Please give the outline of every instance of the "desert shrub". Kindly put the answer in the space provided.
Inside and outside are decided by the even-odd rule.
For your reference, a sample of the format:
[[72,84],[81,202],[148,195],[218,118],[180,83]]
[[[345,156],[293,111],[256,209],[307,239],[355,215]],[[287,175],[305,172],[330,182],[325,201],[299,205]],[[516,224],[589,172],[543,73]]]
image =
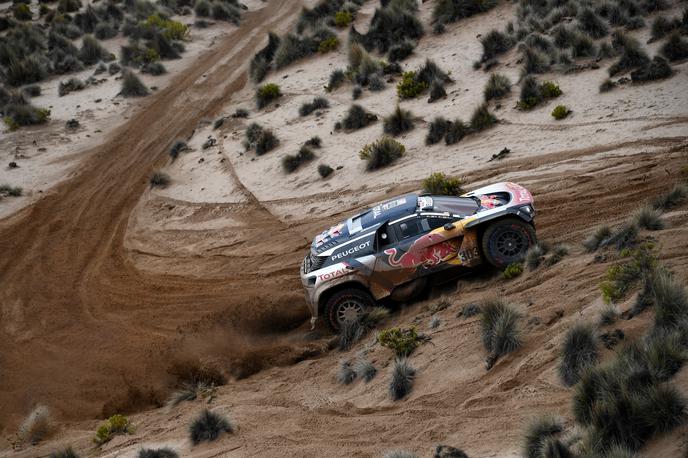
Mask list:
[[108,61],[113,60],[113,56],[101,46],[97,39],[90,35],[86,35],[83,39],[82,46],[79,51],[79,58],[85,65],[92,65],[97,63],[100,61]]
[[490,112],[486,104],[482,104],[474,110],[471,119],[470,123],[472,131],[479,132],[485,130],[491,127],[498,122],[497,118]]
[[342,120],[341,124],[344,129],[349,131],[356,130],[366,127],[377,120],[377,116],[368,112],[362,107],[359,105],[355,104],[351,106],[346,115]]
[[[29,444],[33,445],[37,444],[48,437],[53,432],[54,427],[51,415],[47,406],[40,405],[35,407],[25,419],[20,426],[18,434],[18,438],[21,443]],[[0,188],[0,195],[3,194]]]
[[3,120],[10,130],[15,130],[22,126],[37,125],[47,123],[50,117],[50,109],[37,108],[29,104],[8,104],[3,107],[2,111],[4,114]]
[[383,137],[378,140],[370,144],[364,146],[359,153],[360,159],[367,161],[366,168],[369,171],[376,170],[391,164],[403,156],[405,152],[404,145],[389,137]]
[[607,42],[602,42],[599,47],[597,54],[597,58],[600,59],[605,59],[614,57],[616,54],[614,50],[611,45]]
[[664,228],[664,222],[661,217],[661,211],[648,205],[643,207],[642,207],[636,211],[633,217],[633,221],[641,228],[653,231],[656,230],[660,230]]
[[95,27],[93,32],[96,39],[100,40],[104,40],[108,39],[113,38],[117,35],[117,31],[113,25],[109,22],[99,22]]
[[451,123],[451,122],[442,117],[436,117],[429,125],[428,133],[427,133],[425,141],[426,145],[430,145],[435,144],[441,141],[445,136]]
[[489,370],[499,357],[515,350],[521,345],[520,331],[517,325],[519,314],[513,307],[500,300],[487,300],[481,307],[482,342],[489,355],[486,363]]
[[408,132],[414,128],[413,121],[413,116],[410,111],[401,109],[398,104],[394,112],[388,116],[384,118],[383,127],[384,134],[395,136]]
[[572,47],[571,46],[572,57],[577,58],[586,57],[590,57],[595,56],[596,52],[595,44],[592,39],[582,33],[578,33],[575,37]]
[[652,271],[655,267],[656,261],[649,247],[643,245],[633,251],[629,260],[623,263],[612,266],[607,270],[604,281],[600,285],[603,298],[606,303],[616,303],[626,295],[638,282],[644,274]]
[[571,26],[564,24],[559,24],[552,28],[551,32],[555,45],[561,49],[571,48],[573,45],[578,33],[577,33],[576,29]]
[[169,368],[168,373],[173,376],[179,385],[184,386],[190,385],[192,386],[202,384],[208,386],[218,386],[226,384],[226,378],[221,367],[216,361],[209,359],[188,359],[186,360],[177,361]]
[[465,135],[469,134],[469,126],[461,120],[457,118],[452,122],[448,125],[445,137],[445,141],[446,145],[451,145],[456,143],[463,139]]
[[137,458],[178,458],[179,455],[173,450],[169,448],[162,448],[156,449],[142,448],[138,453]]
[[441,195],[458,196],[465,193],[464,189],[462,188],[463,182],[461,178],[448,176],[441,172],[434,172],[422,181],[422,186],[423,192],[435,195]]
[[282,96],[280,88],[277,84],[273,83],[269,83],[259,87],[256,91],[256,99],[258,108],[261,109],[265,107],[278,98]]
[[370,77],[368,86],[370,90],[374,92],[378,92],[384,90],[386,86],[384,80],[378,75],[376,74]]
[[217,0],[211,3],[211,12],[210,14],[213,19],[231,22],[236,25],[238,25],[240,21],[241,14],[239,8],[235,6],[224,2],[225,1]]
[[520,94],[520,99],[517,105],[520,109],[525,110],[531,109],[542,102],[557,97],[562,94],[562,92],[558,85],[550,81],[546,81],[539,85],[535,78],[531,76],[527,76],[523,81]]
[[633,222],[624,224],[613,231],[609,237],[600,243],[600,247],[615,246],[620,251],[625,249],[634,247],[638,241],[638,227]]
[[433,82],[437,81],[443,83],[448,83],[452,81],[448,73],[444,71],[435,63],[427,58],[424,64],[415,74],[415,79],[419,82],[425,83],[426,87],[430,86]]
[[546,99],[555,98],[561,95],[562,92],[558,85],[554,83],[549,81],[545,81],[541,86],[542,96]]
[[304,145],[315,148],[321,148],[322,146],[322,139],[318,136],[314,136],[304,142]]
[[676,32],[671,34],[665,43],[661,47],[659,51],[665,58],[672,62],[688,58],[688,40],[682,38],[678,32]]
[[309,147],[304,145],[300,148],[299,152],[295,155],[287,155],[283,158],[282,163],[283,168],[286,173],[291,173],[298,169],[302,165],[313,160],[315,158],[315,154],[313,152]]
[[651,25],[651,29],[652,39],[657,40],[662,38],[669,34],[681,26],[681,21],[678,19],[670,19],[665,16],[657,16],[653,21]]
[[354,371],[357,377],[361,378],[367,383],[371,381],[377,374],[377,370],[373,364],[368,360],[364,357],[359,357],[353,366]]
[[439,318],[440,317],[436,315],[432,317],[429,323],[429,328],[431,329],[435,329],[440,326],[441,323],[441,319]]
[[[41,95],[41,87],[38,85],[31,85],[27,86],[22,89],[22,93],[28,96],[29,97],[37,97]],[[0,100],[2,100],[2,96],[0,96]]]
[[601,246],[603,242],[611,237],[612,233],[611,229],[607,226],[601,226],[596,229],[592,235],[583,242],[583,246],[589,251],[595,251]]
[[353,89],[352,92],[352,99],[354,100],[358,100],[362,95],[363,94],[363,90],[361,86],[356,85]]
[[544,259],[544,257],[547,253],[547,248],[544,244],[537,243],[529,248],[526,253],[524,261],[527,268],[532,271],[536,269],[540,266]]
[[4,184],[0,186],[0,197],[19,197],[21,196],[23,191],[21,187],[14,187]]
[[409,355],[416,349],[419,344],[420,340],[415,327],[405,328],[405,329],[395,327],[378,332],[377,340],[381,345],[394,351],[395,354],[400,357],[404,357]]
[[427,82],[416,79],[416,73],[411,71],[412,72],[405,72],[402,76],[402,80],[397,85],[397,93],[399,97],[403,99],[414,98],[419,95],[429,87]]
[[215,393],[215,385],[200,381],[195,383],[183,383],[180,388],[173,392],[166,404],[169,408],[176,406],[185,401],[192,401],[200,397],[209,398]]
[[507,266],[503,272],[503,277],[508,280],[508,279],[512,279],[519,276],[523,273],[523,265],[520,263],[512,263]]
[[255,83],[262,81],[267,73],[274,58],[275,53],[281,41],[280,37],[274,33],[270,32],[268,35],[268,41],[267,45],[254,55],[253,59],[251,60],[249,73],[252,79]]
[[490,77],[484,89],[484,97],[486,102],[490,100],[503,97],[510,93],[511,89],[511,83],[509,79],[505,76],[497,73],[493,73]]
[[393,450],[386,452],[383,456],[383,458],[420,458],[414,453],[409,451],[403,450]]
[[230,116],[233,118],[248,118],[249,114],[248,110],[247,110],[243,108],[237,108],[233,114]]
[[481,313],[481,308],[479,304],[472,303],[464,306],[460,312],[457,316],[461,316],[464,318],[468,318],[477,315]]
[[550,267],[554,265],[563,259],[568,253],[568,248],[564,245],[558,245],[553,248],[551,253],[549,257],[545,261],[545,266]]
[[660,271],[651,276],[651,289],[656,304],[655,321],[655,327],[669,329],[684,326],[688,317],[688,294],[685,289],[674,280],[671,275],[664,271]]
[[22,59],[11,57],[8,61],[4,76],[5,82],[11,86],[19,86],[38,82],[44,79],[47,75],[47,69],[43,63],[33,56],[30,56]]
[[115,62],[112,63],[108,65],[108,72],[110,75],[114,75],[120,72],[121,70],[121,68],[119,64]]
[[547,72],[551,66],[550,59],[548,56],[535,48],[530,46],[524,46],[522,51],[523,57],[523,70],[526,75],[535,73],[539,74]]
[[58,86],[58,95],[61,97],[67,95],[72,92],[81,90],[85,88],[86,84],[81,80],[75,77],[73,77],[66,81],[61,81]]
[[336,377],[338,383],[345,385],[349,385],[355,381],[357,374],[355,370],[353,369],[350,361],[342,360],[339,366]]
[[[307,36],[302,37],[294,34],[288,34],[282,38],[278,47],[275,53],[274,59],[275,67],[278,69],[285,67],[293,62],[313,54],[317,51],[319,43],[314,38]],[[325,39],[330,37],[325,37]]]
[[431,103],[440,99],[444,98],[447,94],[442,83],[436,80],[431,83],[430,90],[430,96],[427,102]]
[[188,150],[189,148],[186,142],[181,140],[177,140],[170,148],[169,153],[173,161],[178,157],[181,152],[189,151]]
[[433,21],[440,24],[444,24],[457,21],[489,10],[497,4],[497,0],[440,0],[435,3],[432,15]]
[[200,443],[205,441],[210,442],[217,440],[222,433],[231,433],[234,431],[234,427],[228,419],[207,409],[206,408],[192,423],[190,427],[190,438],[193,445],[197,445]]
[[531,421],[527,426],[524,437],[524,442],[522,451],[522,455],[527,458],[539,458],[543,457],[544,447],[547,440],[560,434],[563,430],[563,426],[560,420],[551,416],[542,416]]
[[481,62],[485,62],[496,57],[497,56],[506,52],[514,45],[513,39],[507,34],[494,29],[479,39],[483,49]]
[[274,133],[270,130],[263,130],[260,135],[255,145],[255,151],[258,156],[262,155],[276,148],[279,144],[279,140]]
[[616,85],[612,80],[608,79],[607,79],[600,84],[599,91],[602,92],[607,92],[613,89]]
[[415,369],[413,368],[405,357],[397,357],[395,359],[392,371],[392,378],[390,382],[389,389],[392,399],[396,401],[404,398],[411,392],[413,383],[415,376]]
[[561,359],[558,368],[559,375],[563,383],[567,386],[571,386],[579,381],[582,373],[597,362],[599,358],[599,354],[597,346],[597,341],[594,330],[590,325],[584,324],[579,324],[568,330],[564,338],[561,350]]
[[151,62],[144,64],[141,68],[141,73],[145,74],[149,74],[154,76],[158,76],[166,73],[167,71],[163,64],[160,62]]
[[397,62],[403,60],[412,54],[416,46],[416,42],[406,39],[401,42],[391,46],[387,55],[389,60],[392,62]]
[[150,179],[150,184],[151,188],[156,187],[161,188],[165,188],[169,185],[171,181],[170,177],[166,174],[158,171],[153,174]]
[[324,164],[320,164],[318,167],[318,172],[321,177],[322,178],[326,178],[331,175],[334,171],[334,170],[331,166]]
[[209,17],[211,13],[211,3],[206,0],[197,0],[194,6],[194,10],[197,16],[204,17]]
[[29,21],[33,18],[32,13],[28,5],[22,2],[13,4],[12,8],[12,12],[15,19],[22,21]]
[[122,78],[121,87],[119,94],[124,97],[141,97],[145,96],[149,94],[149,90],[141,80],[131,71],[125,71]]
[[609,34],[609,29],[605,21],[601,18],[590,8],[584,8],[579,13],[577,17],[579,27],[591,37],[595,39],[600,39]]
[[566,118],[571,112],[570,108],[569,110],[565,105],[557,105],[553,110],[551,114],[556,120],[560,120]]
[[614,49],[620,56],[618,60],[608,69],[611,76],[636,68],[646,66],[650,61],[648,56],[638,41],[619,31],[615,31],[612,38],[612,45]]
[[299,115],[303,117],[308,115],[317,110],[322,109],[329,108],[329,103],[326,98],[320,97],[315,97],[312,101],[304,104],[300,107],[299,111]]
[[667,60],[659,56],[655,56],[651,62],[631,72],[631,79],[635,82],[652,81],[670,77],[673,73],[672,69]]
[[360,43],[369,51],[376,49],[382,53],[386,53],[392,45],[399,43],[406,39],[413,40],[419,40],[424,34],[422,24],[415,14],[417,6],[414,2],[403,2],[397,0],[389,3],[380,8],[376,9],[369,26],[368,32],[364,35],[357,32],[352,28],[349,39]]
[[134,428],[129,419],[121,415],[117,414],[110,417],[98,427],[94,440],[96,444],[101,445],[111,440],[114,435],[123,434],[130,434],[134,432]]
[[48,458],[79,458],[79,455],[75,452],[71,446],[70,446],[65,449],[55,452],[51,453]]
[[343,10],[336,12],[334,18],[334,22],[336,26],[341,28],[349,26],[353,19],[353,15],[348,11]]
[[688,196],[688,186],[682,183],[678,183],[668,192],[659,196],[652,201],[652,207],[659,210],[667,210],[677,206],[684,202]]
[[617,308],[613,305],[608,305],[600,312],[599,323],[602,326],[606,326],[614,323],[618,319],[619,315]]
[[325,53],[336,50],[339,46],[340,43],[338,38],[335,36],[331,36],[319,42],[317,49],[319,53]]

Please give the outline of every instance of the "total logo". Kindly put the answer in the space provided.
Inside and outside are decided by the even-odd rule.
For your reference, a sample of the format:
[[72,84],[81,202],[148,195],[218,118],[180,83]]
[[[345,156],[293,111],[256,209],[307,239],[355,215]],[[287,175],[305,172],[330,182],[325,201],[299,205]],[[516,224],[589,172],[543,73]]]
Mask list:
[[334,279],[339,277],[345,275],[351,271],[349,269],[348,271],[348,266],[344,265],[346,266],[343,268],[338,269],[332,272],[325,273],[318,276],[319,281],[326,281]]
[[370,247],[371,239],[367,241],[362,243],[356,246],[354,246],[348,249],[331,256],[331,260],[335,261],[335,260],[348,257],[353,254],[357,252],[366,248]]

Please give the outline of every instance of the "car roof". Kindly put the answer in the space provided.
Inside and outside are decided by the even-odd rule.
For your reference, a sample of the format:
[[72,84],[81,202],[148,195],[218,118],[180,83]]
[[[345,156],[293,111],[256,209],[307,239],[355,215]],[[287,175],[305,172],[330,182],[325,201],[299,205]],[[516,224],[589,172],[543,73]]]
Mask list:
[[414,194],[407,194],[381,203],[351,218],[347,221],[350,234],[354,234],[361,231],[388,221],[412,214],[417,210],[418,196]]

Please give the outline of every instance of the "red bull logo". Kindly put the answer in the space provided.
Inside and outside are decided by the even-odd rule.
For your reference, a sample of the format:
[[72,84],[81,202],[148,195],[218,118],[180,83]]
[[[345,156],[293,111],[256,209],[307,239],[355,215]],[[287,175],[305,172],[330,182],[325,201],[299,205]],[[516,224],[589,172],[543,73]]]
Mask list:
[[420,239],[410,246],[408,251],[397,257],[398,251],[395,247],[384,251],[388,258],[387,263],[393,267],[402,268],[414,268],[419,266],[432,267],[455,257],[459,247],[459,242],[456,240],[450,240],[438,243],[434,245],[422,248],[415,247]]

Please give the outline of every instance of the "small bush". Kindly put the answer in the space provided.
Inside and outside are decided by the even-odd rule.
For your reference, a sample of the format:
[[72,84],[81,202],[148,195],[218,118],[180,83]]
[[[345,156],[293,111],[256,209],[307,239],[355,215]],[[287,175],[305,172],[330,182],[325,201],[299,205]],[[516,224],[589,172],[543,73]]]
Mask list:
[[190,438],[193,445],[197,445],[200,443],[205,441],[210,442],[217,440],[222,433],[232,433],[235,429],[228,419],[218,414],[212,412],[206,409],[193,422],[190,427]]
[[384,80],[377,74],[370,77],[368,87],[371,91],[376,92],[378,92],[384,90],[386,86]]
[[200,397],[209,398],[215,393],[215,385],[199,381],[195,383],[183,383],[181,388],[172,393],[167,402],[167,406],[171,408],[185,401],[192,401]]
[[497,119],[489,110],[486,104],[482,104],[474,110],[471,119],[470,123],[472,131],[479,132],[485,130],[491,127],[497,123]]
[[75,452],[71,446],[67,447],[67,448],[60,451],[51,453],[48,458],[79,458],[79,455]]
[[553,248],[550,256],[545,260],[545,266],[550,267],[561,261],[568,253],[568,248],[563,245],[558,245]]
[[394,351],[397,356],[402,357],[410,355],[417,347],[420,341],[417,333],[414,327],[403,329],[398,327],[394,327],[386,330],[380,331],[377,337],[377,341],[384,347],[388,348]]
[[600,84],[599,91],[602,92],[607,92],[611,90],[615,87],[616,87],[616,83],[609,79],[607,79]]
[[286,173],[291,173],[298,169],[302,165],[313,160],[315,158],[315,154],[313,152],[309,147],[304,145],[300,148],[299,152],[295,155],[287,155],[283,158],[282,163],[283,168]]
[[599,354],[594,330],[590,325],[584,324],[580,324],[568,330],[564,338],[561,350],[561,359],[558,369],[559,375],[563,383],[567,386],[571,386],[579,381],[582,373],[597,362],[599,358]]
[[357,377],[361,378],[367,383],[371,381],[377,374],[377,370],[373,364],[364,357],[360,357],[356,362],[353,367]]
[[158,76],[166,73],[167,71],[163,64],[160,62],[150,62],[152,63],[147,63],[143,65],[141,69],[141,73],[145,74],[149,74],[154,76]]
[[504,53],[510,49],[514,45],[514,41],[511,36],[507,34],[494,29],[479,39],[480,40],[483,50],[481,62],[485,62],[498,56],[499,55]]
[[179,455],[173,450],[169,448],[150,449],[144,448],[139,451],[137,458],[178,458]]
[[[22,423],[19,429],[18,438],[21,443],[35,445],[47,438],[54,431],[54,426],[49,409],[43,405],[39,405],[32,410]],[[0,187],[0,195],[2,195],[2,187]]]
[[619,58],[609,69],[609,75],[613,76],[632,69],[645,66],[650,63],[650,59],[638,41],[630,37],[619,31],[615,31],[612,38],[612,45],[615,51],[620,54]]
[[461,178],[448,176],[441,172],[435,172],[423,180],[422,183],[423,192],[435,195],[441,195],[458,196],[464,194],[465,190],[462,188],[463,182]]
[[539,74],[547,72],[550,68],[550,57],[535,48],[528,46],[523,46],[523,70],[526,75],[529,75],[534,73]]
[[197,16],[202,17],[209,17],[211,13],[211,3],[206,0],[197,0],[195,3],[194,10]]
[[131,71],[125,71],[122,78],[121,89],[119,95],[126,97],[142,97],[147,95],[150,93],[148,89],[140,79]]
[[527,76],[524,80],[521,87],[520,101],[518,103],[518,108],[525,110],[531,109],[542,102],[559,96],[563,93],[557,84],[549,81],[546,81],[539,85],[535,78],[531,76]]
[[599,39],[604,37],[609,34],[609,29],[605,21],[601,18],[590,8],[584,8],[577,16],[579,27],[594,39]]
[[330,92],[340,87],[346,80],[346,75],[344,71],[339,69],[333,71],[330,75],[328,84],[325,91]]
[[156,187],[161,188],[165,188],[169,185],[171,181],[170,176],[162,172],[155,172],[150,179],[150,184],[151,188]]
[[413,368],[405,357],[399,357],[395,359],[389,389],[393,400],[396,401],[403,399],[405,397],[411,392],[415,375],[415,369]]
[[461,120],[457,118],[452,122],[448,125],[445,137],[445,141],[446,145],[452,145],[458,142],[466,136],[469,132],[469,127]]
[[134,428],[127,417],[118,414],[110,417],[100,425],[96,432],[94,440],[96,444],[101,445],[111,440],[114,435],[123,434],[131,434],[134,432]]
[[383,458],[420,458],[414,453],[409,451],[403,450],[393,450],[386,452],[383,456]]
[[211,3],[211,8],[210,15],[213,19],[223,21],[231,22],[236,25],[238,25],[240,21],[240,12],[238,8],[230,4],[217,0]]
[[583,242],[583,246],[590,252],[595,251],[601,246],[603,242],[611,237],[612,233],[611,229],[607,226],[599,226],[592,235]]
[[605,326],[613,324],[618,319],[619,315],[616,307],[612,305],[607,305],[600,313],[599,323],[601,326]]
[[255,150],[257,155],[262,155],[274,149],[279,145],[279,141],[275,134],[270,130],[263,130],[255,146]]
[[[311,55],[317,51],[319,42],[309,36],[301,36],[293,34],[289,34],[282,38],[274,56],[275,68],[280,69],[298,60]],[[327,38],[322,36],[323,40]]]
[[87,34],[83,39],[82,46],[79,52],[79,58],[85,65],[92,65],[97,63],[100,61],[109,61],[114,59],[111,54],[101,46],[97,39]]
[[389,137],[383,137],[373,143],[364,146],[359,153],[359,157],[363,160],[367,161],[366,168],[369,171],[376,170],[391,164],[404,155],[405,151],[404,145]]
[[100,22],[95,26],[94,33],[95,38],[99,40],[104,40],[113,38],[117,35],[117,31],[110,22]]
[[570,108],[569,110],[565,105],[559,105],[554,108],[554,109],[551,114],[556,120],[561,120],[567,117],[571,112]]
[[426,145],[430,145],[435,144],[441,141],[445,136],[451,123],[451,122],[442,117],[436,117],[429,125],[428,133],[425,141]]
[[672,278],[671,275],[664,271],[660,271],[651,276],[651,289],[656,304],[655,321],[655,328],[661,328],[670,329],[684,326],[688,317],[688,294],[685,289]]
[[559,434],[563,431],[563,426],[559,420],[551,416],[542,416],[530,422],[526,429],[522,454],[525,458],[539,458],[543,457],[544,447],[547,440]]
[[23,191],[21,187],[14,187],[4,184],[5,185],[0,185],[0,197],[19,197],[22,195]]
[[336,50],[339,46],[339,39],[335,36],[331,36],[321,41],[318,45],[318,53],[327,53]]
[[395,110],[390,116],[384,118],[383,127],[383,133],[395,136],[411,131],[414,127],[413,122],[413,116],[411,112],[406,110],[402,110],[398,104]]
[[326,178],[331,175],[334,171],[334,170],[331,166],[324,164],[320,164],[318,167],[318,172],[321,177],[322,178]]
[[523,265],[520,263],[513,263],[509,264],[503,272],[503,277],[506,279],[511,279],[515,278],[519,276],[523,273]]
[[335,13],[334,20],[335,25],[340,28],[347,27],[349,26],[353,19],[353,15],[348,11],[341,10]]
[[343,128],[348,131],[357,130],[368,126],[377,120],[377,116],[368,112],[362,107],[360,105],[354,104],[349,109],[346,116],[341,121]]
[[261,109],[265,107],[278,98],[282,96],[280,89],[278,85],[274,83],[269,83],[259,87],[256,92],[256,99],[258,108]]
[[688,58],[688,40],[682,38],[678,32],[676,32],[671,34],[665,43],[661,47],[659,51],[665,58],[672,62]]
[[397,93],[399,97],[403,99],[414,98],[416,97],[426,90],[429,86],[427,82],[417,80],[416,73],[411,71],[403,73],[401,81],[397,85]]
[[50,117],[50,109],[37,108],[29,104],[8,104],[3,107],[2,111],[4,114],[3,120],[10,130],[15,130],[23,126],[44,124],[48,122]]
[[520,332],[517,326],[517,322],[519,318],[518,312],[511,306],[500,300],[488,300],[481,307],[482,342],[489,354],[487,362],[488,369],[491,368],[498,358],[517,349],[521,344]]
[[186,142],[181,140],[177,140],[170,148],[169,153],[173,161],[178,157],[181,152],[184,152],[189,150],[189,148]]
[[248,110],[241,108],[237,108],[233,114],[230,116],[233,118],[248,118],[249,114]]
[[28,5],[24,3],[15,3],[12,8],[12,12],[14,16],[14,18],[20,21],[30,21],[33,17],[30,9]]
[[430,89],[430,96],[427,103],[431,103],[446,97],[446,92],[442,83],[436,80],[431,83]]
[[490,77],[484,89],[484,97],[486,102],[490,100],[500,98],[505,96],[509,94],[511,90],[511,83],[507,77],[501,74],[494,73]]
[[488,11],[497,5],[497,1],[493,0],[439,0],[434,6],[432,15],[433,21],[440,24],[444,24],[457,21],[464,18],[470,17],[474,15]]
[[73,77],[66,81],[61,81],[58,86],[58,95],[61,97],[67,95],[71,92],[78,91],[83,89],[87,86],[83,81],[77,78]]
[[644,274],[652,271],[655,267],[656,261],[653,254],[648,247],[642,246],[631,252],[631,259],[621,264],[614,265],[607,270],[604,281],[600,285],[603,298],[606,303],[616,303],[626,295],[630,289],[634,287]]
[[659,56],[655,56],[651,62],[640,68],[631,72],[631,77],[632,81],[636,82],[653,81],[670,77],[673,73],[672,69],[667,60]]
[[409,40],[405,40],[397,44],[392,45],[389,50],[388,55],[388,59],[392,62],[397,62],[403,60],[412,54],[416,46],[416,42]]
[[651,25],[651,32],[653,40],[658,40],[668,35],[672,32],[680,27],[681,24],[679,19],[672,20],[664,16],[657,16],[653,21]]
[[652,207],[659,210],[667,210],[675,207],[683,203],[688,197],[688,186],[682,183],[678,183],[667,193],[661,195],[652,201]]
[[322,139],[318,136],[313,136],[304,143],[305,146],[307,146],[315,148],[321,148],[322,144]]
[[536,269],[540,266],[544,259],[544,257],[547,252],[546,246],[538,243],[530,247],[526,253],[524,262],[528,269],[532,271]]
[[661,211],[648,205],[637,210],[633,217],[633,221],[641,228],[653,231],[664,229],[664,222],[661,216]]
[[299,115],[303,117],[308,115],[317,110],[329,108],[329,103],[326,98],[320,97],[315,97],[312,102],[306,103],[301,106],[299,110]]
[[345,385],[349,385],[355,381],[357,375],[356,371],[352,367],[350,361],[344,360],[340,362],[339,368],[337,372],[336,378],[338,383]]

